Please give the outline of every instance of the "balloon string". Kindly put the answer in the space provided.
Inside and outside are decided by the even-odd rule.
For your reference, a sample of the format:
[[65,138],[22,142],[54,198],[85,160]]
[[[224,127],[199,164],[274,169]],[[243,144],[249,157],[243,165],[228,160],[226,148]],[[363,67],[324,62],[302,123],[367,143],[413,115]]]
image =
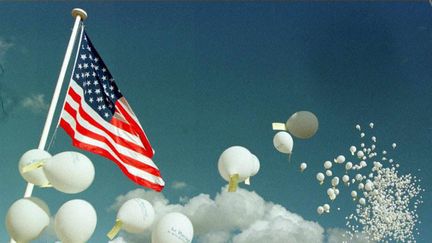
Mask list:
[[47,148],[47,152],[49,152],[51,148],[51,147],[55,141],[56,136],[58,128],[58,125],[57,125],[52,136],[50,140],[50,142]]

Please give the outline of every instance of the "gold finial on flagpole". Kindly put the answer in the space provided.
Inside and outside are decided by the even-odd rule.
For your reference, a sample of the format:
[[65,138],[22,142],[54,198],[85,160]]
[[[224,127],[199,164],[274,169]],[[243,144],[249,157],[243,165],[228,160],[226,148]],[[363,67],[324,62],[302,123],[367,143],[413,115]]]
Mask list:
[[88,16],[87,14],[83,9],[79,8],[74,8],[71,13],[74,18],[77,18],[75,17],[80,16],[82,20],[85,20]]

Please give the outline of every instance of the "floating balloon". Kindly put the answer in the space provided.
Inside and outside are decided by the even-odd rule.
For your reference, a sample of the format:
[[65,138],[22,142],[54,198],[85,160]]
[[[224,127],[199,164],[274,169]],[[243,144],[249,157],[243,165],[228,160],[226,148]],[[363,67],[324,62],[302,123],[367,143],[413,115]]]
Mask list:
[[328,188],[327,191],[327,195],[330,196],[333,194],[335,194],[335,192],[333,188]]
[[111,240],[116,236],[120,229],[124,229],[126,231],[130,233],[141,233],[151,226],[153,222],[155,217],[155,213],[152,205],[147,201],[143,199],[138,198],[134,198],[125,202],[120,208],[117,214],[117,217],[115,225],[112,229],[107,235]]
[[300,111],[295,113],[287,120],[286,125],[287,130],[294,136],[298,138],[305,139],[307,139],[313,136],[317,132],[318,128],[318,120],[316,116],[312,113],[308,111]]
[[331,170],[326,170],[326,176],[331,177],[333,174]]
[[359,158],[363,158],[364,156],[364,152],[360,150],[360,151],[357,152],[357,157]]
[[58,237],[63,243],[76,243],[87,242],[90,238],[94,231],[96,227],[97,219],[96,212],[91,204],[83,200],[79,199],[75,199],[67,202],[62,205],[58,211],[55,217],[55,230]]
[[6,228],[9,234],[15,241],[20,242],[29,242],[38,238],[46,227],[49,225],[49,219],[50,215],[48,207],[45,202],[44,202],[38,198],[32,197],[20,199],[13,203],[9,209],[6,216]]
[[324,174],[320,172],[321,173],[317,173],[316,178],[320,183],[321,184],[323,184],[323,182],[325,178]]
[[360,125],[357,124],[355,127],[356,129],[360,131],[361,129]]
[[184,215],[180,213],[174,212],[175,213],[170,213],[162,217],[159,221],[155,227],[152,232],[152,243],[188,243],[192,242],[193,236],[193,226],[190,220]]
[[40,186],[44,187],[49,185],[48,179],[46,177],[41,166],[43,161],[52,157],[49,153],[43,150],[36,149],[32,149],[24,153],[21,157],[19,161],[19,171],[22,176],[27,182]]
[[369,125],[371,129],[372,128],[374,127],[374,123],[371,122]]
[[317,213],[321,215],[323,212],[324,214],[324,208],[322,206],[318,206],[320,207],[317,207]]
[[392,146],[393,149],[395,149],[397,145],[395,144],[397,143],[393,143]]
[[352,191],[351,194],[352,197],[355,198],[357,197],[357,192],[356,191]]
[[361,205],[365,205],[366,203],[366,202],[365,198],[361,198],[360,197],[359,202]]
[[332,167],[332,163],[329,161],[325,161],[324,164],[324,168],[326,169],[330,169]]
[[218,169],[220,174],[225,180],[229,182],[228,191],[232,192],[236,191],[238,183],[244,181],[251,176],[254,172],[259,170],[259,162],[257,158],[247,149],[243,147],[239,146],[232,146],[225,150],[220,156],[218,162]]
[[347,162],[345,165],[345,169],[348,170],[350,170],[353,166],[352,162]]
[[338,177],[334,177],[333,179],[332,177],[331,183],[333,187],[336,187],[339,183],[339,178]]
[[373,142],[376,142],[376,138],[377,137],[373,136],[371,138]]
[[69,151],[71,152],[63,152],[56,155],[49,159],[44,163],[43,168],[45,174],[48,180],[52,185],[56,189],[62,192],[71,194],[78,193],[83,191],[89,187],[93,181],[95,173],[93,164],[86,156],[80,153]]
[[291,154],[293,149],[293,140],[290,134],[286,132],[282,131],[280,131],[274,136],[273,141],[274,146],[279,152],[287,154]]
[[323,208],[326,213],[329,213],[330,211],[330,205],[329,204],[325,204],[324,203]]
[[341,155],[339,155],[335,160],[336,163],[340,164],[345,162],[345,156]]
[[361,133],[360,136],[362,139],[365,135],[365,133]]
[[367,182],[364,187],[365,190],[367,191],[371,191],[373,188],[373,183],[369,182]]
[[348,183],[350,179],[348,175],[344,175],[342,178],[342,180],[346,185]]
[[302,163],[301,162],[300,167],[301,172],[302,172],[307,168],[307,164],[306,163]]
[[356,151],[357,150],[355,146],[351,146],[350,149],[351,154],[352,154],[353,156]]

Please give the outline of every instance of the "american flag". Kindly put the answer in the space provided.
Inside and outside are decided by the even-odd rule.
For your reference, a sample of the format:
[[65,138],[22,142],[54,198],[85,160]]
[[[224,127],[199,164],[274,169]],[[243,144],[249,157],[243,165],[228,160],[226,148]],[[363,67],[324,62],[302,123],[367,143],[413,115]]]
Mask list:
[[83,31],[73,72],[60,119],[60,125],[72,139],[74,146],[103,156],[115,162],[127,177],[138,184],[159,191],[163,189],[164,183],[159,170],[152,160],[154,152],[136,116],[121,93],[109,71],[91,42],[87,34]]

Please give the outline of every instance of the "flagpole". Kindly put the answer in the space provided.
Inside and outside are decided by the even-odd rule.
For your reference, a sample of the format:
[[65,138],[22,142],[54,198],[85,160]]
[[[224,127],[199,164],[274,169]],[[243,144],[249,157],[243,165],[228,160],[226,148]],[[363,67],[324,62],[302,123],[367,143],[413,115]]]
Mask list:
[[[72,31],[72,33],[68,44],[65,55],[55,89],[43,130],[38,147],[39,150],[44,150],[55,111],[64,79],[71,56],[74,46],[76,38],[78,32],[78,28],[82,20],[85,20],[87,17],[87,13],[83,9],[77,8],[72,9],[72,15],[75,19],[74,25]],[[31,197],[34,185],[32,183],[28,183],[23,197]]]
[[[78,8],[74,8],[71,13],[75,20],[71,35],[66,51],[65,55],[57,82],[51,102],[50,106],[44,126],[42,134],[39,142],[38,149],[44,150],[53,118],[54,114],[58,101],[60,93],[66,72],[69,63],[76,38],[78,32],[78,28],[82,20],[85,20],[87,17],[87,13],[82,9]],[[34,186],[35,185],[31,183],[27,183],[26,190],[25,188],[24,198],[31,197]],[[9,243],[16,243],[16,241],[11,238]]]

